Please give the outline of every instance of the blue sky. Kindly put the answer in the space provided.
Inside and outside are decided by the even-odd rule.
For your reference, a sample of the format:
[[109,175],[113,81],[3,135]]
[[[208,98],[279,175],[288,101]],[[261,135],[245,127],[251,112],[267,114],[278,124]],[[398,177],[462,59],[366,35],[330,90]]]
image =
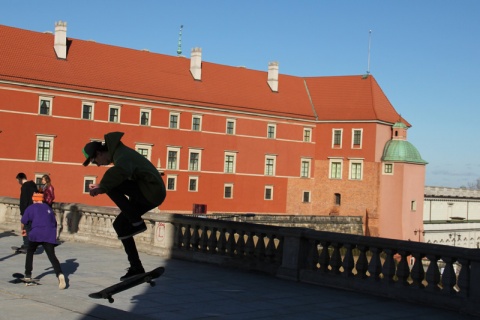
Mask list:
[[474,183],[480,176],[480,134],[475,131],[480,119],[480,1],[476,0],[310,0],[282,0],[204,1],[124,0],[40,1],[0,0],[0,24],[36,31],[53,31],[55,21],[67,21],[67,36],[135,49],[148,49],[153,52],[176,56],[179,27],[183,24],[182,50],[188,58],[192,47],[202,47],[202,59],[209,62],[266,71],[269,61],[279,61],[279,73],[300,76],[358,75],[367,72],[369,29],[371,33],[370,73],[374,76],[397,111],[412,124],[407,137],[427,162],[426,186],[458,187]]

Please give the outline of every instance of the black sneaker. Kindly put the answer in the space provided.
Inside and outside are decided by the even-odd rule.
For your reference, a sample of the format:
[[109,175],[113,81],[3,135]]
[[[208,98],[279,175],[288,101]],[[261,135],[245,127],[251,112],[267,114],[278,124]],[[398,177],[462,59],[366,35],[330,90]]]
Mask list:
[[128,270],[126,274],[120,278],[120,281],[124,281],[134,276],[145,273],[145,271],[143,267],[131,267],[126,270]]
[[141,224],[140,224],[136,226],[129,225],[129,230],[121,234],[118,234],[118,239],[120,240],[127,239],[134,236],[135,235],[143,232],[147,230],[146,224],[142,221]]

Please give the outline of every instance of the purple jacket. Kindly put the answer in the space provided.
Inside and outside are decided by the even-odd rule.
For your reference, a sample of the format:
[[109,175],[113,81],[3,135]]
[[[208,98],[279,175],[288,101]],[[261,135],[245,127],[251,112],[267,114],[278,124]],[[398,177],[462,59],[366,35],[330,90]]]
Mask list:
[[34,203],[28,207],[25,211],[24,215],[22,216],[21,221],[24,224],[31,222],[31,230],[28,234],[29,240],[33,242],[45,242],[55,244],[57,244],[56,238],[57,236],[57,223],[55,215],[51,207],[44,203]]

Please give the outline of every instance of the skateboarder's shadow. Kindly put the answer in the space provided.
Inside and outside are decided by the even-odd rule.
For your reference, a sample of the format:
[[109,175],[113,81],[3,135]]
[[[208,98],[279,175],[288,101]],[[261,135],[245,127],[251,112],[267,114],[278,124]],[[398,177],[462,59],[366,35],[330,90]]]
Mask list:
[[[68,276],[75,273],[78,268],[79,264],[76,260],[75,258],[71,259],[67,259],[64,263],[60,263],[62,271],[66,279],[67,286],[68,288],[69,284]],[[36,277],[37,279],[41,279],[43,276],[54,273],[53,268],[54,267],[49,267],[44,270],[50,270],[41,274]]]

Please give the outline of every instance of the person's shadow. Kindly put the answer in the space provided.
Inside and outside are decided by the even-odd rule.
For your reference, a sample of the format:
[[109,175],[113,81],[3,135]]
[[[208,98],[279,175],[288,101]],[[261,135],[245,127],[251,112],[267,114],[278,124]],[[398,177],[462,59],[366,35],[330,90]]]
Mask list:
[[[65,277],[67,288],[69,287],[69,275],[74,274],[78,268],[79,264],[80,263],[76,262],[76,258],[72,258],[74,259],[68,259],[64,262],[60,264],[63,273]],[[49,267],[44,270],[50,270],[35,277],[36,279],[40,279],[46,275],[54,273],[53,268],[54,267]]]

